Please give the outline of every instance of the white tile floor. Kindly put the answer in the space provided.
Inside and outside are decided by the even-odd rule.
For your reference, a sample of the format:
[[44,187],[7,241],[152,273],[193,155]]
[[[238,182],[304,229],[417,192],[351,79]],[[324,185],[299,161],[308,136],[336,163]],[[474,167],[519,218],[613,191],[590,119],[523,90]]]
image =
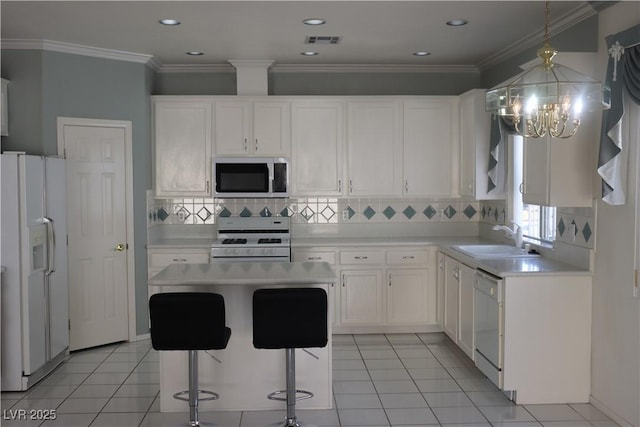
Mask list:
[[[298,410],[299,421],[322,426],[414,426],[437,425],[455,426],[554,427],[611,427],[617,425],[590,404],[514,405],[475,368],[472,362],[444,334],[432,334],[338,335],[333,337],[334,398],[335,404],[333,410]],[[159,413],[158,353],[151,349],[149,340],[143,342],[119,344],[73,353],[68,361],[31,390],[23,393],[2,393],[2,426],[46,426],[85,427],[172,426],[187,421],[187,413]],[[200,419],[229,427],[264,426],[284,418],[284,411],[201,412]],[[56,410],[56,420],[43,421],[10,419],[21,409]]]

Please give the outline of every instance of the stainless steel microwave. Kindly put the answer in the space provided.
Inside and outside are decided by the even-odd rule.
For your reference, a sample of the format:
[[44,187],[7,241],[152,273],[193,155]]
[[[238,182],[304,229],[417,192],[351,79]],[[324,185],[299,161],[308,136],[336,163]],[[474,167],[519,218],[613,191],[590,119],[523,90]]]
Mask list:
[[220,157],[215,159],[213,175],[215,179],[214,196],[230,198],[281,198],[288,197],[289,168],[287,159],[281,158],[247,157],[237,158]]

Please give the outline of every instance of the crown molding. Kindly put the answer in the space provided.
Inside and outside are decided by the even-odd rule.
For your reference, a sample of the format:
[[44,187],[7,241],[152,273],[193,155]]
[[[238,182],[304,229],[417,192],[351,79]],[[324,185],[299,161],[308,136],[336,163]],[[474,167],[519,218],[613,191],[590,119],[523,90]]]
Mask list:
[[274,72],[283,73],[363,73],[365,72],[370,73],[478,73],[479,69],[475,66],[461,65],[437,65],[383,64],[284,64],[276,64],[270,69]]
[[[477,65],[478,69],[482,71],[497,65],[522,52],[528,49],[541,46],[544,41],[544,31],[541,29],[515,41],[505,48],[487,57]],[[588,4],[585,4],[551,21],[549,32],[551,36],[558,34],[583,21],[597,14],[596,10]]]
[[160,73],[234,73],[235,69],[232,65],[227,63],[228,64],[161,64],[156,71]]
[[133,62],[146,64],[151,63],[152,67],[159,65],[153,56],[149,55],[94,47],[49,40],[21,39],[4,39],[1,43],[2,49],[44,50],[86,56],[115,60]]

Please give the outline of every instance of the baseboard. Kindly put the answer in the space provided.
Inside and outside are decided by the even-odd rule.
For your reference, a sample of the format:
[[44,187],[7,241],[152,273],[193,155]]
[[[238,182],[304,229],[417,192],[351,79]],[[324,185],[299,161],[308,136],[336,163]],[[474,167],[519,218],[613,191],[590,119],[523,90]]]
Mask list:
[[149,340],[150,338],[150,333],[148,333],[144,334],[138,335],[131,340],[131,342],[136,342],[144,340]]
[[590,402],[594,407],[602,412],[610,418],[617,424],[623,427],[634,427],[634,425],[628,421],[623,418],[610,408],[602,402],[597,399],[592,395],[590,397]]

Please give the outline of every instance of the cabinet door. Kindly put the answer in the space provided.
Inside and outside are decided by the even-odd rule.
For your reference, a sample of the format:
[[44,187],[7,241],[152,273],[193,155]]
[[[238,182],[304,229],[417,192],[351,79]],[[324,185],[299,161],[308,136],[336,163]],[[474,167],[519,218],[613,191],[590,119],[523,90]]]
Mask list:
[[474,317],[474,295],[475,269],[463,264],[459,264],[459,329],[459,336],[458,345],[470,358],[474,359],[474,327],[473,323]]
[[444,300],[445,288],[446,275],[445,260],[446,256],[442,252],[438,252],[437,257],[437,307],[436,316],[437,324],[444,328],[444,320],[445,298]]
[[444,331],[456,344],[458,340],[458,318],[459,314],[458,310],[459,302],[459,263],[455,260],[447,256],[445,259],[445,274],[444,293],[445,304],[444,317]]
[[8,87],[9,81],[4,79],[0,79],[1,92],[0,105],[0,135],[4,136],[8,136]]
[[215,108],[214,131],[214,152],[216,156],[235,155],[247,155],[252,153],[253,147],[251,139],[251,103],[248,101],[215,101]]
[[253,103],[253,119],[252,154],[263,156],[280,156],[289,157],[290,147],[290,126],[291,122],[290,113],[290,103],[283,101],[258,101]]
[[387,307],[387,322],[390,324],[402,324],[425,323],[428,321],[428,316],[430,311],[429,290],[429,269],[391,269],[387,271],[387,295],[386,299]]
[[292,190],[294,195],[313,196],[319,195],[330,196],[337,196],[342,195],[343,187],[343,151],[344,143],[343,104],[338,102],[325,102],[303,103],[292,104],[292,177]]
[[341,325],[381,325],[383,322],[383,289],[381,281],[382,273],[380,270],[342,270],[341,279]]
[[212,108],[210,103],[198,102],[163,102],[154,103],[155,113],[155,191],[157,196],[178,196],[185,197],[194,196],[211,197],[211,118]]
[[373,196],[390,196],[402,194],[401,181],[402,177],[401,170],[402,148],[400,141],[399,104],[395,102],[364,102],[360,103],[350,103],[348,107],[348,158],[349,182],[348,193],[352,195]]
[[[460,195],[472,197],[475,195],[476,183],[476,168],[475,107],[474,97],[463,94],[460,100]],[[487,149],[487,162],[489,154]]]
[[454,192],[454,181],[458,170],[457,157],[458,150],[457,129],[458,125],[457,98],[452,97],[429,100],[405,102],[404,107],[404,124],[403,129],[404,151],[403,171],[404,175],[403,188],[403,194],[410,196],[451,196]]

